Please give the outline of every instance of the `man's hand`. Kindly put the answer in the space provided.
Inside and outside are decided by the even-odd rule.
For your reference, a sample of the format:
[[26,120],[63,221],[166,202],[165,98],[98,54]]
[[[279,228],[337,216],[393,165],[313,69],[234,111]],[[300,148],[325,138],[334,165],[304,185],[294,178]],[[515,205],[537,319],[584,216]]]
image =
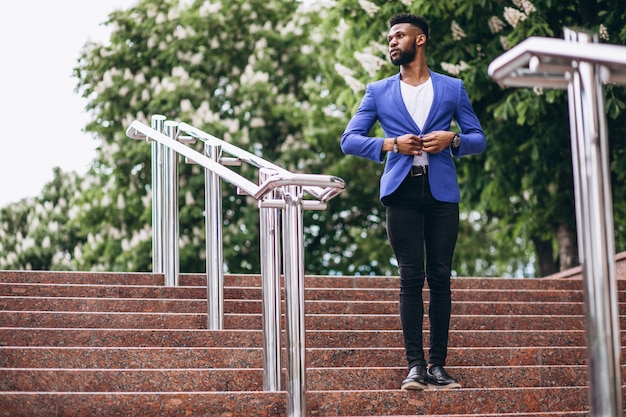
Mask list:
[[398,151],[401,153],[411,155],[421,155],[423,149],[422,138],[414,134],[405,134],[397,137]]
[[435,154],[440,152],[449,147],[454,137],[454,133],[449,131],[434,131],[428,133],[422,137],[422,149],[429,153]]

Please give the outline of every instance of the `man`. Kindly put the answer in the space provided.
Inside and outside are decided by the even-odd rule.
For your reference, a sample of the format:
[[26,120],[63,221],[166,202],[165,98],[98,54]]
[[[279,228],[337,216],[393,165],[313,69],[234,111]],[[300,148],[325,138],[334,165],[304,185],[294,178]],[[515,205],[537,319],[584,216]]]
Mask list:
[[[486,147],[486,140],[462,81],[429,70],[426,60],[426,49],[429,34],[428,23],[424,17],[410,14],[399,14],[389,20],[389,54],[392,64],[400,66],[400,74],[369,84],[359,107],[342,136],[341,148],[344,153],[359,156],[381,163],[387,161],[380,182],[380,199],[386,209],[388,238],[399,266],[400,280],[400,313],[409,372],[400,388],[417,390],[426,389],[429,383],[438,387],[457,388],[461,385],[444,370],[447,353],[448,334],[451,311],[450,279],[452,259],[458,233],[460,192],[453,157],[482,153]],[[430,346],[427,365],[422,344],[423,307],[422,290],[426,278],[429,289]],[[368,137],[370,130],[378,120],[386,138]],[[453,118],[460,131],[459,135],[450,129]]]

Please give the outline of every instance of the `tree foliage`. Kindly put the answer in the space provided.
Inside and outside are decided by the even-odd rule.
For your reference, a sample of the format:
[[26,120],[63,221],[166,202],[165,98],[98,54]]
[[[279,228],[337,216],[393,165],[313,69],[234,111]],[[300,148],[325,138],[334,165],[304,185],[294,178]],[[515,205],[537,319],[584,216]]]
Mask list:
[[[626,44],[624,25],[626,14],[618,1],[530,1],[526,0],[500,1],[449,1],[441,2],[419,1],[381,2],[343,0],[335,3],[326,22],[326,28],[338,27],[341,31],[332,57],[345,81],[344,91],[336,94],[338,104],[348,113],[354,112],[367,82],[389,75],[398,70],[383,62],[386,56],[385,39],[387,18],[396,13],[407,11],[427,16],[431,24],[430,42],[427,53],[430,69],[462,78],[487,136],[488,148],[484,155],[463,159],[457,163],[462,191],[464,213],[456,257],[459,274],[547,274],[576,265],[575,217],[566,92],[535,89],[502,89],[487,76],[487,68],[490,62],[506,50],[530,36],[563,37],[563,27],[578,27],[602,33],[603,41]],[[625,126],[617,121],[624,111],[624,88],[607,86],[607,112],[611,137],[621,137]],[[624,151],[623,144],[613,139],[611,160],[618,162]],[[618,247],[624,247],[621,220],[617,219]],[[622,183],[614,181],[616,195]],[[355,185],[353,177],[351,187],[359,187],[364,180]],[[616,212],[623,210],[617,201]]]
[[[432,70],[462,78],[488,138],[487,152],[457,161],[462,193],[462,222],[455,260],[456,275],[543,275],[576,263],[575,220],[566,92],[544,89],[502,89],[487,76],[487,66],[497,56],[529,36],[562,37],[563,26],[578,27],[601,33],[603,42],[626,44],[626,13],[619,0],[580,1],[576,0],[501,0],[389,1],[350,0],[320,1],[242,0],[216,1],[140,0],[133,8],[113,12],[106,23],[114,29],[109,43],[86,45],[75,70],[79,92],[88,99],[92,120],[85,128],[99,140],[98,155],[85,179],[58,171],[39,197],[22,201],[1,210],[0,267],[12,269],[151,270],[151,188],[150,145],[127,138],[124,131],[135,118],[148,124],[151,115],[158,114],[194,125],[292,171],[336,175],[347,181],[348,189],[329,203],[327,210],[305,212],[306,272],[322,274],[397,274],[396,265],[386,238],[384,209],[378,200],[378,180],[384,166],[342,154],[339,149],[340,134],[360,102],[366,83],[397,72],[387,59],[387,19],[395,13],[410,12],[426,15],[432,25],[427,56]],[[224,183],[223,198],[225,267],[232,272],[259,272],[258,211],[255,203]],[[181,272],[204,272],[204,177],[200,167],[181,161],[179,166],[180,190]],[[626,143],[615,139],[626,134],[623,122],[626,94],[623,87],[605,88],[614,196],[622,195],[626,182]],[[614,198],[616,248],[626,248],[626,203]],[[255,170],[244,165],[239,172],[256,182]]]

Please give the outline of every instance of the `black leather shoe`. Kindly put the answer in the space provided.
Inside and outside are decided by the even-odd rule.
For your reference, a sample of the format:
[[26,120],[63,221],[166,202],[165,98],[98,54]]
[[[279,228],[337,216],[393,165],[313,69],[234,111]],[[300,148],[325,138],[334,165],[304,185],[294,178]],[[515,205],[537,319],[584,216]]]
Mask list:
[[418,365],[411,368],[407,377],[402,383],[401,390],[423,390],[428,387],[426,377],[426,367],[423,365]]
[[433,365],[428,368],[426,374],[426,378],[428,383],[434,385],[434,388],[460,388],[461,386],[456,379],[452,378],[445,370],[442,366],[437,365]]

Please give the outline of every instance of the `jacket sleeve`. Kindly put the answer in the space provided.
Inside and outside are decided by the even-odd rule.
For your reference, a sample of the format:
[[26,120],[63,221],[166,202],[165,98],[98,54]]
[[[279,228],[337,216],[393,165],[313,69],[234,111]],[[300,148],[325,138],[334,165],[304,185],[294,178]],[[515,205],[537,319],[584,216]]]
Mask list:
[[368,135],[374,125],[378,119],[378,115],[376,107],[376,103],[371,85],[367,85],[366,91],[357,111],[351,119],[342,136],[341,143],[341,148],[344,154],[349,155],[353,155],[369,159],[376,162],[381,163],[384,161],[386,154],[382,149],[384,138],[369,137]]
[[463,156],[482,153],[486,148],[486,139],[480,123],[473,109],[467,92],[462,81],[460,83],[456,109],[454,118],[461,131],[461,143],[459,148],[452,152],[457,158]]

